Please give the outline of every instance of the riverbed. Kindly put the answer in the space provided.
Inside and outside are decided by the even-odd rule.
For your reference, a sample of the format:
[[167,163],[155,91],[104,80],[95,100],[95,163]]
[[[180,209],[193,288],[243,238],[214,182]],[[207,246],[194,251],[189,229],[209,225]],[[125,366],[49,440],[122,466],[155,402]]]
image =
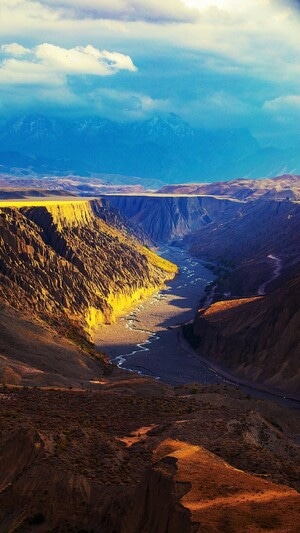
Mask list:
[[137,372],[154,377],[172,385],[196,382],[205,384],[224,382],[223,378],[217,374],[202,362],[183,349],[178,340],[179,326],[193,319],[203,297],[205,286],[215,278],[212,272],[206,268],[202,262],[193,258],[183,249],[177,247],[167,246],[159,249],[159,254],[178,265],[180,272],[173,280],[167,283],[165,289],[161,290],[145,300],[125,315],[118,318],[115,324],[107,325],[101,325],[95,335],[95,344],[109,356],[110,360],[121,368]]

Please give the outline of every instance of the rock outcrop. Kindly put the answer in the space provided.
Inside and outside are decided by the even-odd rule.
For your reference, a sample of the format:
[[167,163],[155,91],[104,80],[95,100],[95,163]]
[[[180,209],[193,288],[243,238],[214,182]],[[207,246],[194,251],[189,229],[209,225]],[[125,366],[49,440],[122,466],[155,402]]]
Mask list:
[[[91,337],[94,328],[100,323],[113,321],[115,316],[131,304],[161,287],[166,279],[170,279],[177,273],[177,267],[156,255],[136,240],[124,225],[118,229],[101,219],[102,210],[107,222],[109,217],[107,205],[104,209],[100,200],[74,200],[69,200],[2,202],[0,206],[0,270],[1,298],[5,303],[65,330],[71,327]],[[112,223],[116,216],[114,212]]]

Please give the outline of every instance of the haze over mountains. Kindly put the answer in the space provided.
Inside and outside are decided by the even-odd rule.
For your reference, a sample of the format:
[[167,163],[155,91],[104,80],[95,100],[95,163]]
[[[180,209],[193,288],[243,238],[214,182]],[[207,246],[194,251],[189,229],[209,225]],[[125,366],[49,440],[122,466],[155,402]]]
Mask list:
[[0,172],[8,172],[16,175],[71,174],[89,175],[98,174],[119,174],[172,183],[196,181],[212,181],[246,177],[275,176],[286,172],[295,173],[300,172],[299,146],[295,140],[290,147],[283,149],[261,145],[247,129],[218,129],[210,130],[191,127],[188,123],[175,114],[155,116],[145,121],[121,123],[98,117],[65,118],[59,117],[48,117],[35,114],[18,117],[2,123],[0,130]]

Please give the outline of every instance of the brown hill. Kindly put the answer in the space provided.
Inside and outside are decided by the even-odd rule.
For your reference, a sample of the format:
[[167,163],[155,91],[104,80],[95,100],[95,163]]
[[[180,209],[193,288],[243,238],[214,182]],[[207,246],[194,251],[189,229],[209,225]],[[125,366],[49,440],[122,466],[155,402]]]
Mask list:
[[178,185],[169,185],[162,188],[158,191],[162,195],[166,194],[183,195],[189,194],[194,195],[214,195],[243,200],[253,200],[262,197],[275,200],[283,200],[287,198],[291,200],[299,200],[300,196],[300,176],[287,174],[273,178],[267,178],[254,180],[248,179],[239,179],[222,182],[216,182],[204,184],[199,183]]
[[107,378],[100,392],[50,391],[34,389],[0,390],[0,530],[5,532],[96,531],[125,533],[210,531],[214,532],[239,531],[267,531],[291,532],[299,520],[300,496],[292,487],[299,487],[299,451],[291,438],[297,427],[297,414],[275,405],[252,400],[231,388],[199,387],[198,394],[189,395],[189,389],[182,389],[177,396],[169,389],[145,379],[131,377],[118,383]]
[[[91,344],[81,338],[68,339],[59,334],[48,324],[14,309],[2,304],[0,310],[0,323],[1,327],[0,344],[0,383],[21,386],[33,386],[80,387],[96,387],[92,384],[100,380],[104,372],[108,371],[106,363],[107,358],[103,354],[95,352]],[[79,342],[82,347],[78,346]]]
[[300,386],[300,369],[299,364],[300,342],[300,275],[287,282],[280,288],[262,297],[230,300],[217,302],[204,310],[200,310],[195,320],[193,328],[198,352],[216,361],[236,375],[252,382],[262,383],[288,393],[299,394]]

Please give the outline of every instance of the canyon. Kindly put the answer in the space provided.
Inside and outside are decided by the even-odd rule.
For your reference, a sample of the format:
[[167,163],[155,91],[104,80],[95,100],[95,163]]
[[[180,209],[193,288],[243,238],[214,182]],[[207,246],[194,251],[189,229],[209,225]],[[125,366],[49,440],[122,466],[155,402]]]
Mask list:
[[[2,200],[0,206],[0,281],[1,287],[0,400],[0,532],[101,531],[110,533],[226,531],[294,532],[300,514],[299,479],[299,403],[270,401],[271,394],[259,400],[213,370],[217,365],[239,378],[295,398],[299,387],[298,345],[299,341],[299,276],[299,206],[297,200],[256,193],[255,184],[247,182],[243,193],[232,194],[236,183],[208,193],[176,195],[171,193],[111,195],[99,198],[53,196],[37,197]],[[148,363],[152,353],[135,354],[118,367],[108,360],[120,363],[136,344],[145,346],[150,334],[150,349],[158,345],[151,372],[144,372],[141,366]],[[175,351],[181,324],[186,324],[190,351]],[[280,181],[280,189],[297,188],[298,181],[287,177]],[[154,317],[161,331],[144,328]],[[280,258],[280,267],[274,276],[274,262],[268,255]],[[149,248],[160,242],[159,256]],[[127,333],[122,341],[119,328],[121,322]],[[178,380],[180,364],[185,377]],[[257,294],[263,284],[265,294]],[[107,341],[100,336],[107,331]]]
[[[166,279],[171,278],[177,273],[177,267],[156,255],[132,236],[121,217],[117,224],[115,212],[111,212],[114,227],[103,221],[109,219],[110,213],[100,200],[58,199],[54,200],[3,201],[1,205],[0,226],[1,258],[0,263],[1,299],[4,313],[8,314],[11,307],[16,318],[20,316],[20,328],[24,328],[23,319],[34,321],[39,335],[45,338],[50,327],[70,341],[76,340],[89,351],[93,351],[91,342],[93,333],[99,323],[115,321],[116,315],[141,298],[151,294],[163,285]],[[20,361],[7,358],[5,350],[1,362],[2,372],[7,373],[7,365],[11,366],[11,372],[21,384],[24,376],[26,383],[31,372]],[[34,367],[37,381],[47,379],[43,370],[44,361],[41,357]],[[14,340],[6,347],[11,355],[13,350]]]
[[[297,305],[299,298],[299,287],[298,278],[300,259],[300,204],[295,200],[289,200],[288,192],[292,190],[292,198],[297,198],[300,178],[296,176],[282,176],[273,180],[230,182],[223,184],[200,185],[197,190],[201,195],[195,194],[195,186],[171,186],[165,188],[156,195],[109,195],[108,197],[130,220],[150,233],[153,240],[179,245],[194,257],[206,261],[217,277],[211,284],[212,301],[217,303],[207,310],[200,310],[193,325],[185,328],[186,336],[196,349],[199,355],[218,363],[232,375],[271,388],[275,388],[279,393],[299,395],[299,317]],[[278,191],[275,196],[266,195],[266,189]],[[206,188],[215,194],[209,197],[204,194]],[[280,269],[274,267],[274,256],[280,264]],[[259,300],[256,296],[263,293],[263,297]]]

